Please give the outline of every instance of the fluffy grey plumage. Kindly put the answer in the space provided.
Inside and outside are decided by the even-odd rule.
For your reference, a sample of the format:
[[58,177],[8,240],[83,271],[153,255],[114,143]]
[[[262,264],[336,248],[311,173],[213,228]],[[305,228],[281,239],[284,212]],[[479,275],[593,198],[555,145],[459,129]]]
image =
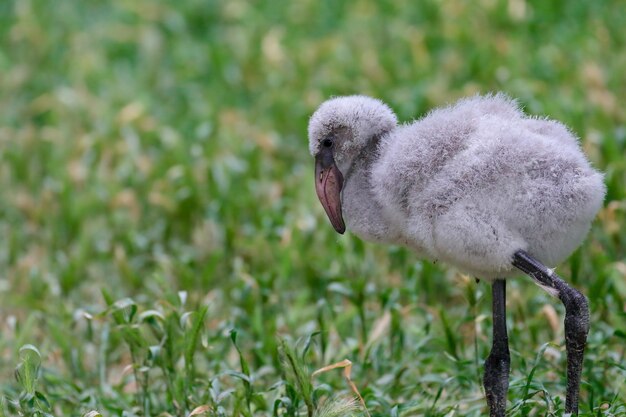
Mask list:
[[[311,118],[309,125],[309,146],[312,154],[319,158],[325,146],[331,147],[339,173],[329,176],[331,186],[319,185],[318,194],[328,212],[336,208],[331,195],[323,197],[337,180],[341,194],[336,203],[345,218],[347,228],[364,239],[408,246],[427,258],[444,261],[478,277],[492,279],[513,275],[512,257],[517,250],[524,250],[548,265],[554,266],[567,257],[583,240],[604,198],[605,188],[602,175],[592,168],[582,152],[575,136],[563,125],[556,121],[526,116],[515,102],[503,94],[466,98],[451,106],[435,110],[413,123],[398,125],[395,114],[381,101],[363,96],[350,96],[331,99],[322,104]],[[340,223],[335,217],[333,225]]]

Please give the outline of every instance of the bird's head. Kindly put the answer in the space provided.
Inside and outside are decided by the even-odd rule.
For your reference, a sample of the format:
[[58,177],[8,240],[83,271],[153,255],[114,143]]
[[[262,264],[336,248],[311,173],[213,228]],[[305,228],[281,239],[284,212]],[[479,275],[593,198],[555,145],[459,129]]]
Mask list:
[[341,204],[341,192],[343,185],[343,175],[354,162],[356,158],[376,137],[380,137],[389,132],[397,125],[397,118],[388,106],[379,100],[364,96],[347,96],[330,99],[323,103],[311,117],[308,128],[309,140],[309,148],[316,161],[315,176],[316,192],[333,226],[338,233],[345,233],[345,224],[343,220]]

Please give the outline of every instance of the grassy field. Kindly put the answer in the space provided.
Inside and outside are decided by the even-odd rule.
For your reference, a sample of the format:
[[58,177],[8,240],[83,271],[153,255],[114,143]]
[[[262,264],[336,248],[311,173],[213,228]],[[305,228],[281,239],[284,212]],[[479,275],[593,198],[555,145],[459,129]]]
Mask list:
[[[290,2],[266,1],[0,0],[0,416],[324,416],[365,415],[362,406],[349,403],[353,391],[339,369],[311,377],[312,371],[348,358],[353,364],[351,375],[372,416],[483,416],[482,364],[491,344],[490,286],[437,264],[422,262],[405,249],[376,246],[333,232],[314,194],[312,161],[306,144],[306,121],[318,104],[333,94],[364,93],[386,100],[404,122],[465,95],[500,90],[518,98],[528,113],[550,115],[572,127],[595,166],[607,173],[608,199],[585,244],[558,271],[591,299],[592,323],[582,385],[581,416],[626,416],[626,30],[626,14],[623,1],[365,1],[305,0]],[[563,416],[565,356],[561,305],[524,278],[508,285],[508,314],[512,363],[509,416]]]

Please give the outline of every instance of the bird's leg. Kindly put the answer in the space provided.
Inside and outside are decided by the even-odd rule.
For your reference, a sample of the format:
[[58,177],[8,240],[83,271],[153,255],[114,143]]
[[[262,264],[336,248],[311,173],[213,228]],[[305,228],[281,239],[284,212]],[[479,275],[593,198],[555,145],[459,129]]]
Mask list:
[[506,280],[495,280],[492,286],[493,322],[493,338],[491,351],[485,363],[484,386],[491,417],[505,417],[506,402],[509,382],[510,359],[506,323],[506,314],[505,310],[506,298],[505,292],[506,286]]
[[556,274],[524,251],[519,251],[514,254],[513,265],[527,274],[540,286],[552,295],[559,298],[565,306],[566,314],[564,322],[565,326],[566,349],[567,353],[567,387],[565,412],[574,415],[578,415],[579,390],[582,370],[584,352],[589,328],[589,309],[586,297],[578,291],[570,286]]

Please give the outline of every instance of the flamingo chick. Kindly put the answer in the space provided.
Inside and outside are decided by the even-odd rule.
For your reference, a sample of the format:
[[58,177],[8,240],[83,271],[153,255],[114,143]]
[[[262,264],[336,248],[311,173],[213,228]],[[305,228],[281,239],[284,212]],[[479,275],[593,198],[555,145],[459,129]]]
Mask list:
[[336,231],[342,233],[347,229],[366,240],[407,246],[426,259],[440,260],[492,283],[494,332],[491,352],[485,363],[484,385],[491,416],[504,417],[510,364],[505,314],[505,279],[523,271],[545,290],[562,301],[565,307],[565,332],[567,356],[566,413],[577,414],[583,355],[589,327],[589,312],[586,298],[547,267],[563,261],[580,245],[603,201],[605,190],[602,174],[593,169],[581,150],[576,137],[558,121],[526,116],[515,102],[502,94],[464,99],[449,107],[435,110],[416,122],[400,125],[391,109],[379,100],[363,96],[337,97],[324,102],[311,117],[308,128],[310,153],[316,158],[315,183],[318,197]]

